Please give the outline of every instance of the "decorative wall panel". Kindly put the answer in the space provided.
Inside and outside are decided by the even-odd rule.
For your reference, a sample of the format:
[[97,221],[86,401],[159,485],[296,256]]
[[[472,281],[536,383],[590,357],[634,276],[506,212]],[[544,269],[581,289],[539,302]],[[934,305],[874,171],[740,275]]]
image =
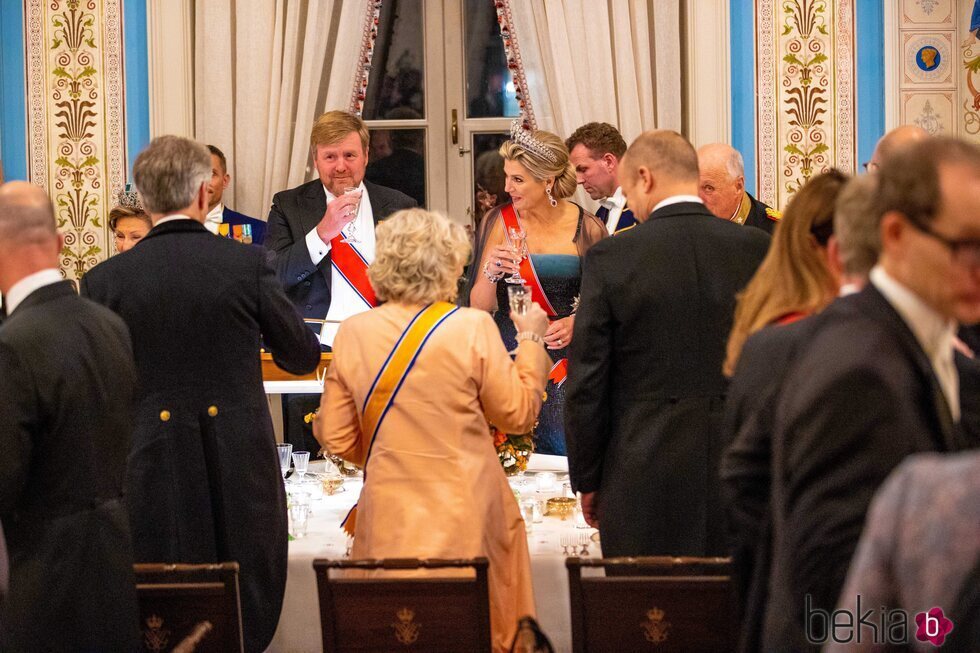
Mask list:
[[31,181],[47,190],[54,203],[58,226],[66,238],[60,264],[66,277],[76,279],[108,256],[111,244],[105,217],[112,206],[114,191],[125,182],[125,131],[123,110],[122,19],[120,0],[25,0],[25,12],[28,74],[29,166]]
[[755,0],[758,105],[757,116],[758,183],[760,199],[782,209],[795,191],[812,176],[833,167],[848,171],[855,170],[855,44],[853,0]]
[[953,14],[955,7],[955,0],[901,0],[902,4],[901,20],[907,25],[916,25],[921,27],[940,26],[950,23],[953,19]]

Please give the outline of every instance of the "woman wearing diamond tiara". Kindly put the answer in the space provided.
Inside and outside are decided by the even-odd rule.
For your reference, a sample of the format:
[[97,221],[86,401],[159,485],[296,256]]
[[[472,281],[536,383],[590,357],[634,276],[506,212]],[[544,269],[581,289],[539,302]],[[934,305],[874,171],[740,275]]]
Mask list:
[[515,346],[515,330],[508,316],[508,287],[519,275],[531,292],[532,299],[548,313],[551,323],[544,339],[553,363],[546,399],[535,432],[535,447],[539,453],[566,455],[563,424],[564,382],[567,367],[566,350],[572,338],[575,299],[579,293],[582,257],[593,244],[608,234],[604,225],[593,215],[567,199],[576,189],[576,177],[563,141],[556,135],[545,131],[529,131],[516,119],[511,127],[511,139],[503,144],[499,151],[504,160],[505,188],[512,201],[491,210],[481,224],[464,298],[471,306],[492,312],[507,348]]

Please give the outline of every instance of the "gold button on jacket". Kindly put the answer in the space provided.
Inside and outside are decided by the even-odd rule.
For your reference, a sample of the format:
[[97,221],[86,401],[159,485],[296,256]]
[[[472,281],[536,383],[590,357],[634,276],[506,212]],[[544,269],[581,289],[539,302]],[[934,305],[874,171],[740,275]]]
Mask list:
[[213,417],[217,416],[218,412],[218,410],[217,406],[213,405],[212,405],[208,408],[208,412],[207,410],[209,416]]
[[159,416],[161,421],[165,422],[169,421],[171,417],[171,413],[167,410],[162,410]]

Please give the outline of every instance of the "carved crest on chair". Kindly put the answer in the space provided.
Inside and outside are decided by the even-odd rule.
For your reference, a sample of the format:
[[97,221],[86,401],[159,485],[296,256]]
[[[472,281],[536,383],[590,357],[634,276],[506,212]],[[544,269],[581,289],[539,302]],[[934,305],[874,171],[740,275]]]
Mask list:
[[652,643],[662,643],[668,639],[671,623],[665,620],[665,612],[656,606],[646,612],[646,621],[641,622],[641,627],[644,629],[646,640]]
[[395,631],[396,640],[400,643],[407,646],[415,643],[418,638],[421,626],[422,625],[414,622],[415,615],[414,611],[407,607],[402,607],[396,614],[398,622],[391,624]]
[[165,650],[169,642],[170,630],[163,628],[164,619],[154,614],[150,616],[146,620],[146,627],[143,631],[144,637],[144,642],[147,650],[157,652]]

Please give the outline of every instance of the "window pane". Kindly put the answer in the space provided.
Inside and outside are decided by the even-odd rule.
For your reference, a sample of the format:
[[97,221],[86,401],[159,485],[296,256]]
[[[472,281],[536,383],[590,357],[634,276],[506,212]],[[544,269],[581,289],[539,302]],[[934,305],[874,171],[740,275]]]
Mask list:
[[364,120],[424,118],[424,21],[421,3],[417,0],[388,0],[383,3],[379,20],[379,28],[362,116]]
[[508,67],[495,10],[495,3],[487,0],[465,0],[464,4],[466,39],[465,43],[466,57],[465,73],[468,114],[469,118],[502,117],[511,117],[519,115],[519,107],[517,102],[511,73]]
[[508,133],[477,133],[472,136],[473,163],[474,167],[473,173],[474,185],[472,197],[475,221],[477,226],[487,211],[493,207],[510,201],[510,197],[504,190],[504,184],[503,159],[498,152],[500,145],[510,137]]
[[370,129],[369,162],[365,176],[371,182],[401,191],[415,199],[419,206],[426,207],[425,162],[424,157],[426,136],[425,129]]

